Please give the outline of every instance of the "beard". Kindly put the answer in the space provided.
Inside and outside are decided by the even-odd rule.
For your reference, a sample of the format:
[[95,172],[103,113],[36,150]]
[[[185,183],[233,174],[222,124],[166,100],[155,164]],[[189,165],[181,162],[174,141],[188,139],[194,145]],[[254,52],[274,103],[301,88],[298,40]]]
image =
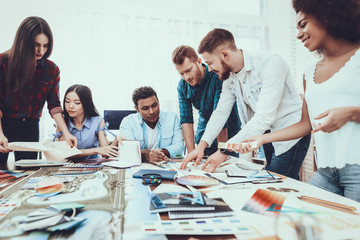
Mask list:
[[224,81],[228,79],[230,75],[230,73],[231,71],[229,66],[227,65],[226,64],[223,60],[221,60],[221,64],[223,68],[223,72],[222,72],[218,74],[220,79],[220,80]]

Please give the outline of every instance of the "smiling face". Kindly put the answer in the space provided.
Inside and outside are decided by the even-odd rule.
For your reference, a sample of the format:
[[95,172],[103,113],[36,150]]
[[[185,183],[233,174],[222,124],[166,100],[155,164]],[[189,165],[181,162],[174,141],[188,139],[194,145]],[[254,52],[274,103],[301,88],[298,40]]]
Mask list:
[[302,42],[306,48],[308,48],[310,52],[320,49],[324,47],[324,43],[327,37],[327,32],[324,26],[313,16],[309,14],[304,13],[300,11],[297,15],[296,18],[296,23],[298,31],[297,38],[302,41]]
[[204,68],[203,68],[201,59],[199,58],[195,61],[191,61],[187,56],[182,64],[176,64],[175,66],[178,72],[184,80],[190,84],[192,86],[199,85],[204,75]]
[[65,98],[65,109],[68,113],[71,118],[83,118],[84,116],[84,110],[82,104],[78,95],[73,91],[67,94]]
[[150,127],[155,126],[156,122],[158,121],[160,110],[159,106],[159,102],[156,96],[152,96],[144,99],[139,99],[137,103],[137,106],[135,106],[135,109],[139,112],[143,119]]
[[202,55],[202,56],[204,60],[207,64],[210,70],[216,73],[222,81],[224,81],[228,79],[230,75],[231,71],[231,70],[230,66],[225,63],[221,56],[221,52],[220,54],[204,52]]
[[35,54],[35,61],[39,61],[45,54],[48,50],[49,40],[47,36],[45,34],[41,33],[36,36],[34,40]]

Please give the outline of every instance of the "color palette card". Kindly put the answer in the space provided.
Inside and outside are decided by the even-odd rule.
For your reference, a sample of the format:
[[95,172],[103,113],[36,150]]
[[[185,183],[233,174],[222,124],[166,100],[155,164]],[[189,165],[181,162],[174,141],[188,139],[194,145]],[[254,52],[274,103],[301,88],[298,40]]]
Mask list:
[[74,164],[68,164],[66,165],[65,165],[61,168],[55,173],[52,175],[73,175],[86,174],[90,174],[94,173],[103,168],[103,165],[92,165]]
[[244,221],[242,221],[235,217],[230,217],[228,218],[206,218],[202,219],[180,220],[153,221],[146,221],[141,224],[143,232],[151,234],[181,235],[221,235],[244,234],[248,234],[253,232]]
[[8,201],[10,200],[4,199],[0,199],[0,221],[8,214],[17,206],[17,203],[13,202]]
[[[275,192],[263,189],[258,189],[253,195],[246,203],[241,210],[256,213],[268,216],[275,217],[280,214],[282,205],[285,200],[285,196]],[[275,204],[277,207],[278,205],[277,210],[279,211],[268,211],[269,208]]]

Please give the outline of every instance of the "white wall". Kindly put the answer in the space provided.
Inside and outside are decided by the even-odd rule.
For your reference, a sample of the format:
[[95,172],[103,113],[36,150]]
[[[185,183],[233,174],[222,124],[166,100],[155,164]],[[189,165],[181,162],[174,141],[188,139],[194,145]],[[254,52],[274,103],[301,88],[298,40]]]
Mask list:
[[[47,20],[53,32],[54,38],[54,49],[50,58],[60,67],[61,73],[60,91],[62,100],[64,93],[69,86],[76,83],[85,84],[92,89],[95,104],[101,114],[104,109],[133,109],[131,94],[135,88],[146,85],[152,86],[158,93],[162,110],[178,112],[177,93],[176,89],[179,77],[171,61],[172,50],[182,44],[193,46],[196,50],[204,35],[215,27],[226,28],[234,34],[238,47],[253,51],[268,50],[282,55],[290,66],[300,92],[302,85],[301,75],[308,63],[308,51],[296,40],[295,17],[290,0],[184,0],[180,1],[162,0],[133,0],[129,1],[119,0],[105,0],[101,1],[89,0],[31,0],[0,0],[0,53],[10,48],[17,29],[22,20],[31,15],[40,16]],[[53,122],[45,109],[43,115],[43,135],[54,131]]]
[[317,61],[318,57],[314,53],[310,53],[296,37],[297,33],[296,24],[296,14],[292,7],[292,0],[265,0],[264,8],[268,30],[268,37],[266,38],[268,42],[268,48],[273,52],[277,53],[285,59],[289,65],[297,87],[300,94],[303,93],[303,71],[313,62]]
[[[61,98],[68,87],[76,83],[84,84],[90,87],[93,92],[94,101],[100,113],[105,109],[133,109],[131,94],[135,88],[145,85],[151,85],[157,92],[159,97],[162,110],[178,112],[177,93],[176,89],[179,77],[172,63],[171,58],[172,51],[179,45],[184,44],[192,46],[197,49],[199,42],[206,33],[215,27],[226,28],[233,32],[239,46],[252,50],[263,50],[263,17],[259,15],[259,1],[231,0],[184,0],[180,2],[164,0],[155,0],[151,1],[141,0],[124,1],[114,0],[97,1],[93,0],[56,0],[19,0],[5,1],[1,0],[0,5],[0,53],[11,47],[17,29],[22,20],[33,15],[42,17],[47,20],[53,32],[54,38],[54,45],[53,52],[50,58],[60,67],[61,75],[60,90]],[[44,109],[43,116],[44,127],[42,132],[53,131],[52,121]]]

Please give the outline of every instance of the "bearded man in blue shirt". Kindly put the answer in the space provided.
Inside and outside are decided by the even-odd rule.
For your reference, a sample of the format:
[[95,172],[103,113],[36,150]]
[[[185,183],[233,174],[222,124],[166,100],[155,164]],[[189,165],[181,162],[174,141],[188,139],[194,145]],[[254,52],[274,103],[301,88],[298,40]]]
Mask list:
[[[223,83],[219,78],[217,74],[209,71],[208,66],[202,63],[202,59],[200,58],[192,47],[182,45],[173,50],[172,60],[177,70],[181,77],[177,87],[180,113],[180,122],[182,125],[182,129],[188,154],[195,149],[195,143],[198,144],[201,139],[211,115],[216,108],[219,101]],[[228,120],[212,145],[205,150],[205,155],[210,155],[217,151],[217,142],[225,142],[240,130],[240,121],[236,110],[235,103],[229,116]],[[198,110],[199,118],[195,137],[194,134],[194,121],[192,108],[194,107]],[[234,151],[235,157],[237,155]]]

